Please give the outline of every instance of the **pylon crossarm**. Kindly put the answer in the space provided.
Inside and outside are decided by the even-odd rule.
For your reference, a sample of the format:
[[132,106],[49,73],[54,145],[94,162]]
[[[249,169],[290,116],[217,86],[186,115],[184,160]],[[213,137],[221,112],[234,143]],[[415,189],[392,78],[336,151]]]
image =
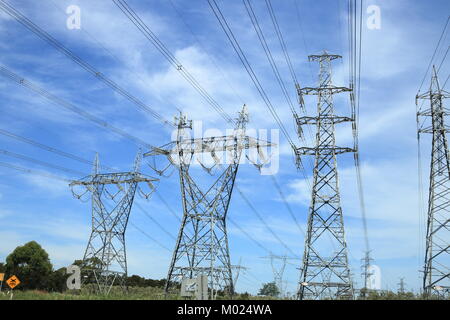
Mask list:
[[337,124],[345,122],[350,122],[354,121],[353,119],[349,117],[334,116],[324,115],[326,116],[318,117],[311,117],[305,116],[299,117],[295,117],[297,125],[299,126],[306,125],[315,125],[320,122],[320,123],[324,123]]
[[356,151],[352,148],[344,147],[330,147],[326,146],[320,147],[300,147],[296,149],[296,153],[299,155],[311,155],[313,156],[317,154],[323,155],[327,155],[340,154],[351,152],[355,152]]
[[430,98],[435,99],[445,99],[450,98],[450,94],[449,92],[442,89],[439,89],[439,91],[433,91],[435,90],[428,91],[422,94],[416,96],[416,100],[430,100]]
[[316,95],[335,94],[343,92],[347,92],[352,91],[352,89],[345,87],[327,86],[325,87],[305,87],[300,89],[302,95]]
[[248,136],[241,136],[229,135],[231,136],[212,137],[193,139],[184,139],[179,142],[174,141],[162,147],[153,150],[144,154],[145,157],[155,155],[169,155],[178,154],[181,152],[184,154],[211,153],[212,152],[229,151],[247,149],[259,147],[270,147],[275,146],[275,144]]
[[317,55],[308,55],[309,61],[320,61],[318,62],[325,61],[331,61],[342,57],[341,55],[329,54],[325,52],[323,54]]

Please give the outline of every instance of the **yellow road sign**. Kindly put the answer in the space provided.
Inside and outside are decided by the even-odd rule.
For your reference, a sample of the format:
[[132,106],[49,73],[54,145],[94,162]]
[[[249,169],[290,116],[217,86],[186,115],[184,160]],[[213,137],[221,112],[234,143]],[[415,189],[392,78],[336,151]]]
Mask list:
[[0,281],[4,281],[4,276],[5,274],[4,273],[0,273]]
[[13,289],[18,285],[20,284],[20,280],[14,275],[10,277],[6,282],[11,289]]

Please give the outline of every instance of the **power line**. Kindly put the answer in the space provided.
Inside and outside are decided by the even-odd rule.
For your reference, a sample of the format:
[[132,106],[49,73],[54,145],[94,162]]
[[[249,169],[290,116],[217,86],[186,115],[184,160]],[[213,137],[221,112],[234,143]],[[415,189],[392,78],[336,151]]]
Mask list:
[[136,225],[130,221],[128,221],[128,223],[145,236],[149,239],[156,243],[157,244],[162,248],[168,251],[171,251],[171,249],[170,249],[153,237],[151,236]]
[[265,227],[281,245],[287,250],[294,256],[297,256],[295,252],[288,247],[266,222],[255,208],[250,202],[240,189],[235,186],[235,187],[242,198],[246,203],[251,210],[258,218]]
[[173,127],[172,123],[163,119],[163,117],[150,107],[114,82],[92,66],[83,60],[38,26],[5,1],[4,0],[0,0],[0,8],[6,13],[36,35],[72,60],[85,70],[93,75],[104,83],[109,87],[136,105],[142,110],[148,113],[156,119],[166,125]]
[[304,237],[305,235],[305,233],[303,229],[297,219],[284,194],[282,190],[275,177],[276,176],[271,175],[271,178],[277,190],[280,195],[283,202],[290,215],[294,221],[296,225],[302,234]]
[[35,170],[22,167],[3,162],[0,162],[0,166],[18,171],[35,175],[45,176],[45,177],[63,181],[66,182],[71,182],[73,181],[59,176],[48,173]]
[[289,55],[283,36],[280,28],[274,11],[271,2],[271,0],[266,0],[266,5],[268,9],[270,16],[276,32],[278,40],[279,40],[284,56],[290,72],[292,79],[294,83],[294,87],[299,83]]
[[256,33],[263,48],[270,65],[279,85],[286,100],[291,110],[295,115],[296,111],[293,104],[287,89],[281,76],[270,49],[268,45],[259,23],[256,15],[251,4],[250,0],[243,0],[246,10]]
[[[286,100],[295,118],[297,118],[297,113],[291,100],[283,80],[280,74],[277,66],[259,23],[256,15],[252,7],[250,0],[243,0],[246,10],[259,39],[274,74]],[[283,37],[271,5],[270,1],[266,1],[274,26],[279,39],[280,45],[283,49],[286,61],[290,69],[292,69],[292,75],[295,89],[299,87],[299,85],[295,75]],[[302,171],[309,188],[311,189],[311,184],[302,167]],[[304,114],[306,111],[303,103],[299,103]],[[306,145],[307,143],[305,136],[301,135],[302,142],[303,140]],[[312,160],[308,159],[311,167],[313,167]],[[308,131],[311,138],[310,127],[308,125]],[[303,167],[303,164],[299,164]]]
[[46,162],[39,160],[26,156],[16,153],[12,152],[2,149],[0,149],[0,154],[2,154],[6,156],[26,161],[43,166],[54,169],[62,171],[68,173],[82,176],[86,174],[83,173],[75,170],[69,169],[56,165]]
[[138,29],[156,48],[164,57],[169,62],[207,102],[209,104],[229,123],[233,123],[233,120],[223,109],[209,94],[192,75],[181,63],[167,48],[164,44],[148,26],[127,3],[125,0],[113,0],[114,3]]
[[[298,24],[301,36],[302,36],[303,44],[305,48],[305,51],[307,57],[309,54],[309,49],[306,40],[301,18],[300,13],[300,9],[298,4],[298,0],[293,0],[295,8],[297,19]],[[308,63],[311,79],[314,80],[311,62],[309,60]]]
[[216,61],[212,55],[208,53],[205,46],[199,38],[194,32],[187,22],[182,13],[177,6],[173,0],[169,0],[169,2],[174,10],[194,39],[200,47],[206,54],[211,62],[233,92],[236,97],[240,100],[242,104],[245,104],[245,101],[243,99],[229,80],[225,72],[224,71]]
[[[80,30],[84,33],[100,47],[106,53],[114,60],[119,64],[122,64],[122,61],[114,54],[91,33],[87,31],[86,25],[82,25],[84,26]],[[136,71],[131,69],[127,64],[124,64],[124,66],[128,71],[131,75],[132,74],[142,82],[142,83],[148,85],[146,86],[151,86],[151,85],[147,79],[143,79],[141,75],[136,72]],[[50,0],[56,9],[57,8],[61,13],[65,14],[65,11],[55,3],[56,0]],[[171,101],[170,102],[177,110],[181,112],[181,109]]]
[[425,74],[420,85],[418,92],[419,93],[422,87],[429,72],[434,59],[441,42],[450,20],[450,16],[448,16],[448,17],[437,44],[430,61],[429,63]]
[[215,0],[208,0],[208,3],[222,28],[244,67],[251,79],[264,102],[269,110],[273,118],[274,118],[283,134],[286,138],[293,149],[295,149],[295,145],[290,137],[290,136],[284,125],[278,115],[275,109],[261,84],[258,79],[247,59],[235,36],[228,23],[226,19],[223,15],[220,9]]
[[113,126],[107,122],[99,118],[56,96],[34,84],[22,77],[16,74],[9,70],[5,67],[0,65],[0,75],[1,75],[34,92],[49,100],[55,104],[63,107],[77,114],[83,118],[87,119],[95,123],[99,126],[110,130],[121,136],[126,138],[141,146],[152,149],[154,147],[142,140],[128,133],[123,130]]
[[145,216],[149,219],[155,224],[165,233],[171,238],[176,241],[176,237],[174,236],[166,229],[154,218],[138,203],[133,204],[138,207]]
[[[9,131],[0,128],[0,134],[12,139],[23,142],[41,149],[54,153],[59,155],[85,164],[92,165],[93,163],[92,161],[82,158],[70,153],[60,150],[38,142],[22,136],[20,136]],[[102,165],[103,168],[114,171],[116,169]]]
[[242,233],[249,239],[259,247],[263,250],[269,253],[272,253],[272,251],[271,251],[264,246],[258,241],[255,239],[237,223],[229,216],[227,216],[227,220]]

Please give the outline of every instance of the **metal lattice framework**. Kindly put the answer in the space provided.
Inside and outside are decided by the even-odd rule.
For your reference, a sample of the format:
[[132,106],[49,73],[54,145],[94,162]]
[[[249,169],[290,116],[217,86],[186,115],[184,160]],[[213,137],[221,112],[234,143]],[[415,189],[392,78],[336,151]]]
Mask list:
[[300,133],[302,125],[311,124],[317,126],[315,147],[301,147],[296,149],[297,162],[301,161],[300,156],[311,155],[315,157],[313,177],[312,195],[308,218],[308,225],[298,295],[298,299],[351,299],[354,295],[348,262],[347,245],[345,239],[343,215],[340,200],[336,155],[348,152],[355,152],[352,148],[335,146],[335,125],[339,123],[354,121],[354,119],[335,115],[333,100],[333,94],[352,91],[350,88],[332,86],[332,70],[331,65],[332,61],[342,56],[325,53],[309,56],[309,61],[318,61],[320,66],[319,79],[319,87],[315,88],[307,87],[297,89],[301,102],[303,95],[317,95],[318,99],[317,108],[317,117],[295,117]]
[[[439,296],[444,294],[448,294],[450,289],[450,176],[449,158],[448,149],[448,144],[446,136],[450,129],[445,123],[445,119],[450,113],[448,109],[444,107],[444,98],[450,98],[450,93],[449,93],[440,88],[436,71],[433,65],[433,73],[429,91],[417,96],[416,103],[421,99],[430,100],[430,107],[423,110],[419,110],[417,114],[417,118],[419,125],[418,134],[425,133],[432,134],[432,140],[428,207],[427,220],[426,245],[423,284],[424,293],[428,295],[435,294]],[[424,123],[420,124],[422,118]]]
[[[83,195],[91,193],[92,205],[92,230],[83,259],[82,265],[83,283],[96,283],[96,288],[99,293],[108,294],[114,284],[124,288],[127,274],[127,264],[125,242],[125,234],[134,198],[137,190],[146,197],[149,197],[139,189],[138,184],[143,182],[147,183],[152,192],[154,189],[153,182],[158,180],[139,173],[142,155],[140,151],[135,159],[134,170],[130,172],[107,173],[103,174],[99,173],[99,164],[98,155],[96,156],[92,174],[80,180],[72,181],[69,185],[77,198],[81,199]],[[115,190],[111,192],[110,186],[115,186]],[[112,210],[107,204],[108,200],[112,205]],[[80,189],[78,193],[76,188]]]
[[[182,198],[183,216],[175,248],[168,273],[165,292],[168,293],[178,286],[184,278],[194,278],[200,275],[208,275],[209,298],[214,300],[219,291],[232,295],[234,291],[226,225],[226,217],[242,152],[244,149],[265,147],[271,144],[245,135],[245,130],[248,119],[248,115],[245,105],[238,117],[233,135],[218,137],[191,139],[183,139],[185,129],[192,129],[192,123],[183,116],[176,118],[178,127],[177,140],[159,148],[155,148],[144,155],[151,156],[164,155],[178,168]],[[220,151],[226,151],[228,155],[226,166],[212,185],[204,192],[189,174],[194,154],[209,153],[219,165],[217,154]]]

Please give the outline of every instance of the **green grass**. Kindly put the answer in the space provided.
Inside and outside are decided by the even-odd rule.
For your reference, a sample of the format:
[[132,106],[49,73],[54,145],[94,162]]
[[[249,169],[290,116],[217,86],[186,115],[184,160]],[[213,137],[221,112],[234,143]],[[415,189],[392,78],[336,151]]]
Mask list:
[[[178,297],[174,296],[169,296],[166,298],[161,288],[147,287],[149,288],[129,288],[128,293],[123,293],[119,288],[113,288],[109,295],[94,294],[85,291],[63,292],[65,293],[53,292],[49,292],[37,290],[29,290],[25,291],[19,290],[14,290],[13,295],[13,300],[152,300],[175,299]],[[4,291],[0,295],[0,300],[9,300],[11,295]]]

